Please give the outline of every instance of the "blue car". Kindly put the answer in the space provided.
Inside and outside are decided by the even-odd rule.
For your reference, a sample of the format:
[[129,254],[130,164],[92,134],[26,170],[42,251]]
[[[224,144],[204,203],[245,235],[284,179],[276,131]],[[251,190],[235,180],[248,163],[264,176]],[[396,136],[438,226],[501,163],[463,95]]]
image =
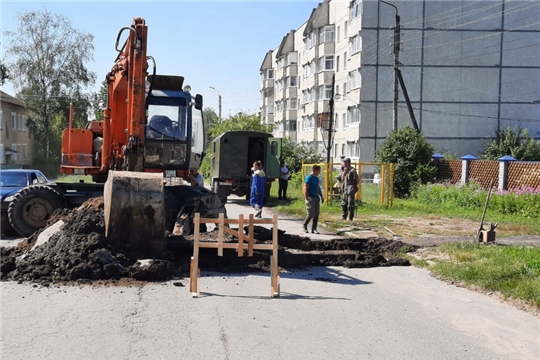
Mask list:
[[2,232],[11,228],[8,218],[8,208],[15,195],[22,189],[30,185],[48,185],[53,183],[46,178],[40,171],[27,169],[18,169],[16,170],[0,170],[0,195],[1,217],[1,222]]

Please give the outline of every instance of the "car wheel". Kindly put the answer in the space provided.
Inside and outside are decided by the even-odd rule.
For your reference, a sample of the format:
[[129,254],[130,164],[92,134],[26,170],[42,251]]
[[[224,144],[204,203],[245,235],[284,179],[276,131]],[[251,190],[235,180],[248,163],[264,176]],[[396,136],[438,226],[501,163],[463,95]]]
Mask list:
[[24,188],[15,195],[8,208],[8,215],[9,221],[14,230],[18,232],[21,236],[27,237],[31,235],[36,231],[44,227],[56,209],[65,207],[65,201],[62,195],[52,187],[41,185],[34,185]]

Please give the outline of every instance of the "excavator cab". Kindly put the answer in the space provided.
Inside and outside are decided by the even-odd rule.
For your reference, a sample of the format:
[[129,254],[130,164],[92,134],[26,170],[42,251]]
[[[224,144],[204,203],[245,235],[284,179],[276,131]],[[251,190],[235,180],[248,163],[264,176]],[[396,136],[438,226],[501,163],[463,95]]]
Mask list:
[[[150,86],[146,99],[146,114],[147,121],[146,125],[143,164],[143,168],[150,169],[177,170],[186,170],[190,168],[198,168],[204,155],[205,144],[204,127],[202,112],[202,95],[192,97],[188,91],[189,87],[183,89],[167,88],[172,84],[177,87],[182,85],[183,79],[176,79],[182,77],[160,76],[149,76]],[[178,81],[170,81],[174,78]]]

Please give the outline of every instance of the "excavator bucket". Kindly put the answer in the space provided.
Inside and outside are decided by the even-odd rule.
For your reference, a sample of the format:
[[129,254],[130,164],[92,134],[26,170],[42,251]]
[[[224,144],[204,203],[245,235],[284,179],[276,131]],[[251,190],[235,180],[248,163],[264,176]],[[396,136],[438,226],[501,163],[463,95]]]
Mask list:
[[164,191],[163,173],[151,173],[120,171],[110,171],[104,189],[105,236],[110,241],[118,244],[131,245],[144,257],[163,257],[166,250],[165,226]]

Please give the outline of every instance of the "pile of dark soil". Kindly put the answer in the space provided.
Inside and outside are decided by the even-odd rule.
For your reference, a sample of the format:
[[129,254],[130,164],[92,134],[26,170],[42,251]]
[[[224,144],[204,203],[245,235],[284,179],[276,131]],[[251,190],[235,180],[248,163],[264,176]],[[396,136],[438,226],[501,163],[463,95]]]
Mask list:
[[38,232],[13,248],[1,248],[0,269],[0,275],[2,279],[21,281],[33,281],[43,284],[47,284],[51,282],[68,282],[75,281],[82,282],[101,279],[119,279],[125,277],[130,277],[143,280],[168,277],[170,273],[168,260],[157,260],[143,271],[136,260],[145,258],[142,254],[138,254],[128,246],[120,246],[109,243],[105,237],[103,198],[96,198],[90,200],[77,209],[71,211],[63,210],[56,212],[48,223],[49,226],[60,220],[65,222],[58,232],[54,233],[46,243],[31,250],[39,236]]
[[[35,234],[12,248],[0,248],[0,279],[37,282],[41,284],[72,282],[88,282],[96,280],[116,280],[120,279],[151,280],[160,280],[180,275],[189,268],[189,262],[193,251],[192,244],[192,237],[169,236],[167,259],[156,259],[149,263],[143,265],[137,260],[148,258],[144,254],[138,253],[129,245],[119,245],[108,242],[105,236],[104,212],[103,198],[96,198],[88,201],[78,208],[71,211],[65,210],[57,211],[49,221],[48,227],[63,219],[64,225],[45,243],[31,251],[40,233]],[[279,229],[279,266],[296,267],[307,265],[358,267],[367,267],[401,265],[410,265],[408,261],[398,257],[400,253],[416,250],[416,246],[382,238],[374,238],[366,240],[354,239],[339,239],[328,241],[313,241],[308,238],[287,234]],[[248,269],[267,270],[271,254],[267,251],[255,251],[254,257],[240,256],[234,251],[225,251],[223,257],[218,257],[216,249],[200,249],[199,266],[207,269],[211,268],[224,271],[236,271]],[[272,231],[259,226],[254,226],[254,237],[257,242],[268,242],[272,237]],[[203,240],[217,240],[218,236],[217,230],[203,234]],[[225,242],[237,242],[237,238],[225,233]]]

